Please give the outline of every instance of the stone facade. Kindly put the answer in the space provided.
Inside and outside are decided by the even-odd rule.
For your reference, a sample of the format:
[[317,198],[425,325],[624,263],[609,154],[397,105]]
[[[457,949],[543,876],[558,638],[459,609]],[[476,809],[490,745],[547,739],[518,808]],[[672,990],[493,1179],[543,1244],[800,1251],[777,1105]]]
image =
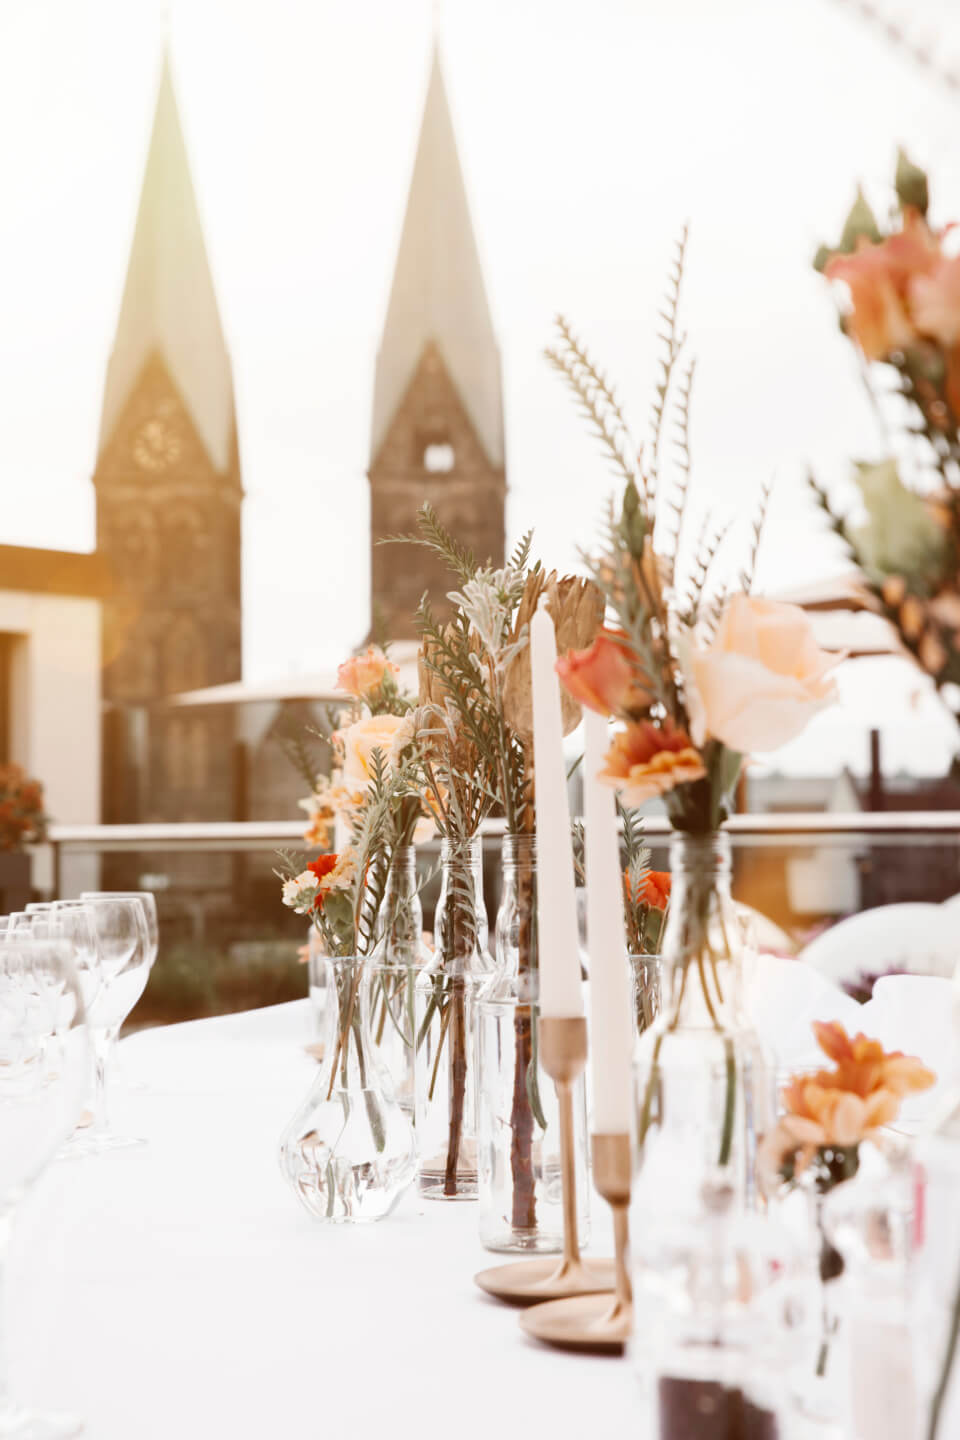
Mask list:
[[441,522],[480,559],[502,566],[504,555],[505,476],[503,467],[492,464],[478,437],[436,344],[428,342],[406,393],[369,472],[371,488],[371,556],[373,632],[381,628],[392,640],[416,637],[415,612],[425,589],[439,613],[445,608],[445,596],[455,583],[443,561],[416,547],[378,544],[383,537],[416,532],[416,513],[424,501],[432,504]]

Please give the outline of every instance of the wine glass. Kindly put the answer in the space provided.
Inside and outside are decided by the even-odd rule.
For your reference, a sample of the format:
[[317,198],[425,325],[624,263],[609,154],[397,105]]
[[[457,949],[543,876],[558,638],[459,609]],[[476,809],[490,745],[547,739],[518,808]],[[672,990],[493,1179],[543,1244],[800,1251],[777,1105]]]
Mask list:
[[88,1133],[74,1138],[70,1152],[89,1154],[144,1144],[144,1139],[114,1134],[109,1125],[107,1069],[112,1050],[122,1024],[141,995],[146,983],[148,968],[144,960],[148,945],[144,907],[140,899],[85,893],[80,903],[90,908],[95,925],[101,988],[90,1008],[90,1027],[95,1059],[96,1088],[93,1123]]
[[[102,898],[139,900],[143,906],[146,926],[147,944],[143,959],[147,979],[156,959],[159,946],[159,931],[156,898],[152,891],[112,891],[108,892],[85,892],[85,895],[96,895]],[[125,1070],[125,1065],[120,1056],[120,1047],[114,1047],[111,1054],[109,1081],[111,1085],[119,1085],[129,1091],[143,1091],[149,1088],[142,1080],[131,1080]]]
[[[0,1278],[9,1242],[14,1211],[33,1181],[41,1174],[74,1129],[82,1107],[89,1066],[88,1023],[69,941],[44,938],[21,932],[0,936]],[[81,1431],[81,1423],[66,1416],[41,1415],[16,1406],[5,1383],[4,1355],[0,1344],[0,1436],[14,1440],[65,1440]]]

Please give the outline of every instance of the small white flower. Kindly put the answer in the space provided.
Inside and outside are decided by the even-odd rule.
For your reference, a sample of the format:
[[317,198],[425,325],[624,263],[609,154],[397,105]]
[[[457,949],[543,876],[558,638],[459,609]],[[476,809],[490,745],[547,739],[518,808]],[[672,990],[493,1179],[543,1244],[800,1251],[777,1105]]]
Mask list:
[[306,870],[294,878],[289,879],[282,884],[282,903],[299,915],[310,913],[320,887],[318,880],[310,871]]

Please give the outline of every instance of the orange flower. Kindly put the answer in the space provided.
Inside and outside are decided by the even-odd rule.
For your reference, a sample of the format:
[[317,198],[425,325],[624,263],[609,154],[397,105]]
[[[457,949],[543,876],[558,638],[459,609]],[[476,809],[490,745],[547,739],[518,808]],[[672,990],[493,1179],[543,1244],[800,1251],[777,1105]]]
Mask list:
[[390,661],[379,647],[369,646],[363,654],[352,657],[339,666],[337,674],[337,688],[361,699],[373,693],[381,687],[387,674],[397,675],[398,667]]
[[669,721],[659,725],[648,720],[630,724],[615,735],[598,778],[612,785],[621,792],[625,805],[636,806],[656,796],[663,795],[679,785],[703,778],[706,773],[700,754],[693,746],[688,735]]
[[948,258],[941,256],[932,268],[912,276],[909,283],[909,295],[914,321],[918,330],[948,348],[955,347],[960,340],[960,255]]
[[[649,904],[652,910],[665,910],[671,898],[671,873],[667,870],[648,870],[642,892],[637,898],[640,904]],[[632,894],[632,883],[629,870],[624,870],[623,881],[629,894]]]
[[335,870],[339,857],[335,854],[324,854],[308,864],[306,868],[321,882]]
[[880,1042],[859,1034],[850,1038],[841,1024],[814,1022],[813,1027],[818,1043],[837,1068],[810,1075],[795,1075],[781,1094],[786,1113],[763,1143],[760,1164],[768,1175],[777,1175],[790,1160],[796,1172],[803,1169],[819,1148],[849,1149],[896,1120],[904,1094],[929,1088],[937,1078],[917,1059],[898,1052],[885,1052]]
[[848,329],[868,359],[883,360],[894,351],[904,349],[915,341],[917,334],[907,297],[917,276],[930,275],[938,266],[940,255],[937,241],[918,212],[907,210],[903,229],[875,245],[862,236],[855,254],[835,256],[825,267],[827,278],[844,282],[850,291],[851,308],[847,321]]
[[591,709],[605,715],[638,713],[649,709],[653,696],[641,682],[638,662],[630,647],[625,634],[621,631],[602,630],[587,649],[569,651],[556,661],[556,670],[563,684],[572,696]]
[[885,1052],[880,1042],[859,1033],[851,1038],[838,1022],[814,1022],[813,1029],[820,1047],[836,1065],[836,1072],[821,1072],[815,1079],[830,1082],[836,1087],[866,1098],[879,1090],[889,1091],[899,1098],[911,1091],[928,1090],[935,1082],[936,1076],[917,1059],[899,1052]]

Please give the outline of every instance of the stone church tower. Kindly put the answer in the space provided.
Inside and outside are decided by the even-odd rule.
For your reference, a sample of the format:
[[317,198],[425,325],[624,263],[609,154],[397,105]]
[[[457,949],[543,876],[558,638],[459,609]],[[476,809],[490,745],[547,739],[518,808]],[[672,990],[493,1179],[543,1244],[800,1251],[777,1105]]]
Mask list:
[[447,567],[415,548],[377,545],[381,537],[414,530],[416,510],[428,499],[447,528],[482,560],[503,564],[505,491],[502,395],[499,351],[493,329],[439,59],[435,51],[385,326],[377,359],[371,440],[372,628],[395,640],[416,637],[414,613],[425,588],[439,607],[452,585]]
[[105,791],[104,817],[108,820],[217,819],[230,814],[231,717],[223,710],[167,714],[155,703],[170,694],[241,679],[241,490],[231,370],[206,254],[168,62],[165,56],[116,338],[107,371],[96,473],[97,547],[113,573],[116,593],[104,607]]

